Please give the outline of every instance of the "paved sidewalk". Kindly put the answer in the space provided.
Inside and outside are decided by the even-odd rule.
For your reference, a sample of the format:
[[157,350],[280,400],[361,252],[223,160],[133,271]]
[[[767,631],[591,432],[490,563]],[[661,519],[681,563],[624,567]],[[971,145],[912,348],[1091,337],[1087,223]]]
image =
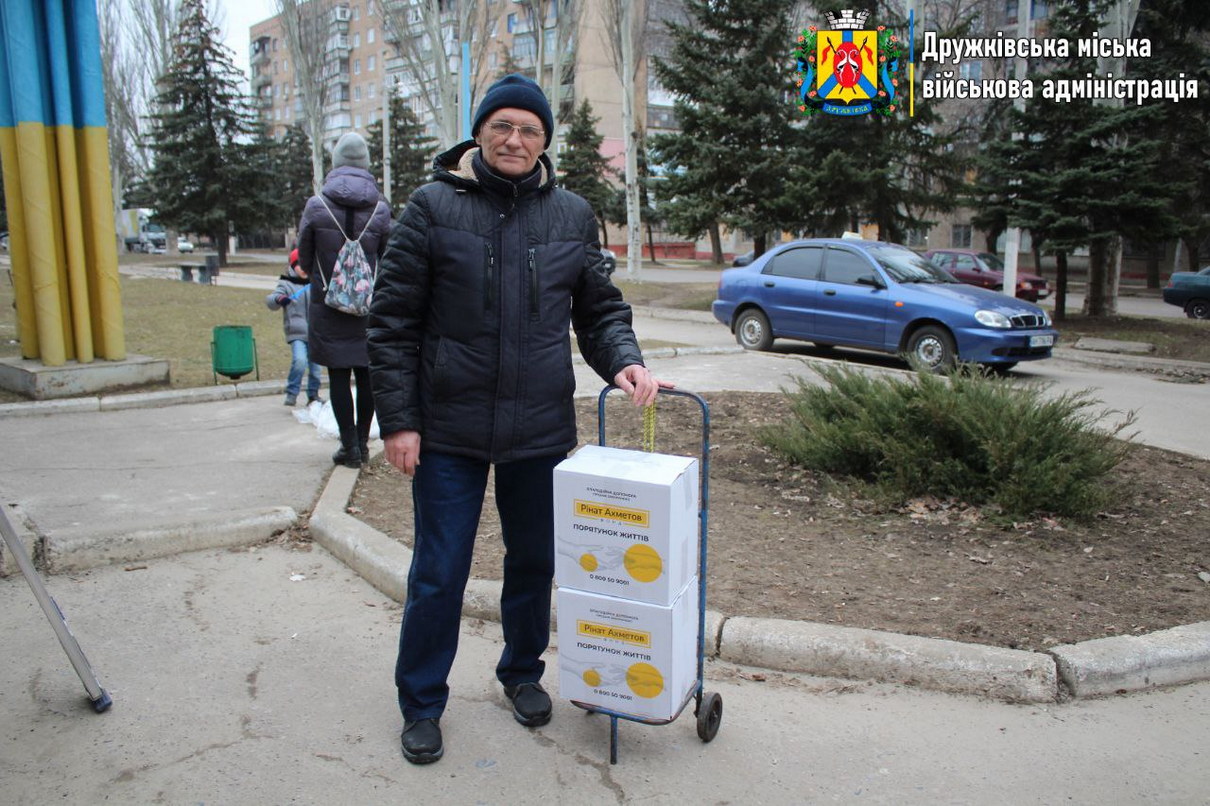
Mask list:
[[532,732],[515,723],[492,673],[501,645],[497,624],[465,618],[445,717],[446,757],[436,765],[414,767],[401,758],[392,674],[400,609],[318,546],[263,545],[247,549],[215,550],[49,578],[50,587],[115,704],[107,713],[95,715],[27,587],[19,579],[0,582],[0,803],[18,805],[117,803],[318,804],[679,804],[692,803],[795,804],[819,802],[905,804],[1045,803],[1090,804],[1125,803],[1204,804],[1210,787],[1210,683],[1105,699],[1025,706],[901,687],[770,672],[720,661],[707,664],[707,688],[722,695],[725,710],[717,739],[706,745],[697,738],[691,711],[664,727],[619,723],[619,764],[609,766],[609,723],[556,698],[553,722]]
[[[691,713],[661,729],[622,722],[621,766],[608,766],[608,720],[583,715],[562,701],[552,727],[517,733],[490,674],[499,648],[491,584],[472,584],[447,732],[451,755],[426,774],[399,759],[391,666],[407,552],[343,511],[355,473],[330,464],[335,443],[296,421],[279,400],[276,381],[146,396],[114,396],[67,404],[0,407],[0,500],[53,572],[47,582],[116,704],[112,712],[97,717],[19,574],[0,581],[0,801],[17,803],[122,801],[387,802],[421,782],[436,800],[514,803],[721,800],[764,802],[871,799],[881,802],[968,802],[1005,797],[1023,801],[1119,802],[1155,799],[1173,803],[1205,802],[1210,769],[1198,755],[1210,742],[1210,682],[1104,699],[1080,697],[1210,678],[1210,622],[1141,638],[1090,642],[1047,655],[813,625],[710,615],[711,654],[706,687],[724,694],[724,726],[711,746],[697,741]],[[652,359],[658,371],[697,391],[736,387],[775,392],[799,357],[743,354],[721,344]],[[263,545],[264,540],[309,516],[319,546]],[[871,681],[896,681],[980,695],[961,697]],[[581,389],[600,388],[582,367]]]

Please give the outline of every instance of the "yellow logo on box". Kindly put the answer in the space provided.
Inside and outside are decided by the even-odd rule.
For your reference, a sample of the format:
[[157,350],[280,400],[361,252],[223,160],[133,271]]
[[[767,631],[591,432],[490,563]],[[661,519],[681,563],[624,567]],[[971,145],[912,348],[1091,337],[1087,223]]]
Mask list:
[[624,628],[596,623],[584,620],[577,620],[577,633],[582,636],[599,639],[609,639],[646,648],[651,648],[651,633],[644,631]]
[[597,502],[575,499],[573,515],[580,517],[587,517],[611,520],[627,524],[647,528],[650,523],[650,514],[649,510],[631,509]]

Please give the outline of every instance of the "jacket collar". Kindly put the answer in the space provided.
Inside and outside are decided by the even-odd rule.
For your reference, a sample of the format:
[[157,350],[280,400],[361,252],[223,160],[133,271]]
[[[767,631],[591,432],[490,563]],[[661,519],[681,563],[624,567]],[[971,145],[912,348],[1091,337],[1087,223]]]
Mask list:
[[460,187],[486,190],[509,197],[534,192],[548,191],[555,186],[551,162],[545,153],[541,154],[533,173],[519,180],[511,180],[494,173],[482,159],[480,148],[474,140],[467,140],[439,155],[433,160],[434,179],[449,182]]

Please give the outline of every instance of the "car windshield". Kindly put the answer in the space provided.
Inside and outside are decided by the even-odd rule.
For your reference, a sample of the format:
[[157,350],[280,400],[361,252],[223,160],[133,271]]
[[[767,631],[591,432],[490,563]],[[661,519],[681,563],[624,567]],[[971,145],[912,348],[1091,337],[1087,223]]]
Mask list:
[[1003,261],[995,254],[983,252],[978,255],[979,259],[983,261],[989,269],[999,272],[1003,272],[1005,268]]
[[958,282],[954,277],[920,255],[904,247],[888,244],[868,247],[868,252],[888,274],[894,280],[901,283],[943,283],[950,284]]

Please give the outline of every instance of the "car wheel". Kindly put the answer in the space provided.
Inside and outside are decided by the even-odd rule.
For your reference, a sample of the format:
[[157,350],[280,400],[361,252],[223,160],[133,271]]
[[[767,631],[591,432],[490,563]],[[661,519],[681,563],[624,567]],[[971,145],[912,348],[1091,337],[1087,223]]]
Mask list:
[[908,361],[916,368],[935,372],[948,370],[955,365],[957,357],[953,339],[949,332],[943,328],[934,326],[925,326],[916,330],[911,336],[907,344]]
[[735,334],[738,344],[747,350],[768,351],[773,344],[773,335],[767,318],[763,312],[755,308],[749,308],[740,313],[735,322]]
[[1210,301],[1202,299],[1196,299],[1191,301],[1186,305],[1185,310],[1187,317],[1195,319],[1210,319]]

